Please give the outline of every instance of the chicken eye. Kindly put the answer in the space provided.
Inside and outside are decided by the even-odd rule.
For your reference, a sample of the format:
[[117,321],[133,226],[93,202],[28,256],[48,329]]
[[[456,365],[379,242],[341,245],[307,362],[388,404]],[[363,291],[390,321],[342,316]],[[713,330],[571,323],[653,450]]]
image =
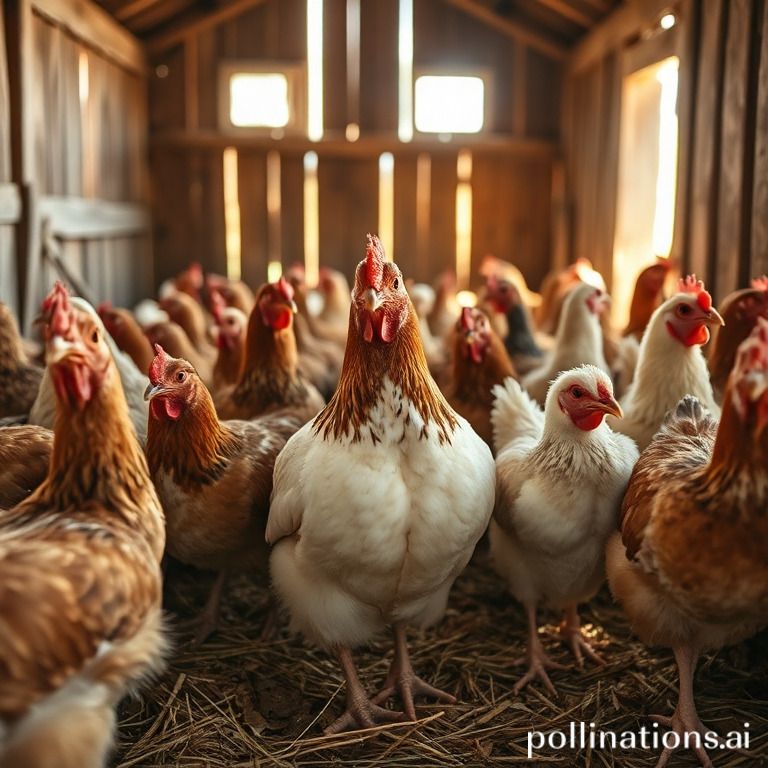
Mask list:
[[579,399],[584,395],[584,393],[582,389],[578,387],[574,387],[571,389],[571,393],[574,398]]
[[691,314],[693,310],[688,304],[680,304],[677,308],[677,314],[680,316],[686,316]]
[[183,371],[179,371],[176,376],[176,378],[178,382],[182,382],[184,381],[186,377],[186,373]]
[[97,343],[99,339],[99,335],[98,330],[95,329],[92,334],[91,338],[93,343]]
[[397,278],[395,278],[393,282],[393,289],[397,290],[399,287],[399,279]]

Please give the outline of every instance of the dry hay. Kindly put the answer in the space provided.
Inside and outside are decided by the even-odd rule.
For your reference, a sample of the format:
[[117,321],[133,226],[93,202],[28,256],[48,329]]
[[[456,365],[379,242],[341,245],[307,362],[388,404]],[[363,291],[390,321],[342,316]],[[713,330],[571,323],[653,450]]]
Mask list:
[[[409,638],[414,666],[424,679],[456,694],[460,702],[454,706],[417,702],[419,722],[389,725],[367,731],[324,737],[321,730],[345,708],[343,677],[336,661],[283,631],[275,641],[261,642],[258,635],[268,607],[265,587],[244,577],[234,581],[226,597],[221,630],[200,648],[190,648],[188,636],[180,636],[167,673],[139,699],[125,701],[120,710],[120,749],[113,764],[119,768],[162,766],[229,768],[260,766],[355,766],[366,767],[546,765],[645,768],[656,764],[655,752],[594,750],[545,752],[532,762],[527,756],[528,730],[567,729],[571,721],[595,722],[597,729],[638,732],[641,726],[652,727],[648,714],[671,714],[677,695],[676,670],[669,651],[649,651],[631,635],[623,616],[605,591],[582,612],[583,621],[594,633],[593,641],[609,665],[577,671],[569,652],[559,641],[554,623],[542,627],[543,642],[554,659],[572,668],[551,673],[559,695],[553,698],[536,681],[517,697],[510,690],[523,670],[512,663],[525,652],[526,629],[522,609],[507,596],[489,566],[484,549],[455,585],[446,617],[436,629]],[[717,766],[768,766],[768,635],[720,653],[701,662],[694,683],[701,719],[723,735],[749,721],[751,740],[749,755],[726,751],[712,755]],[[211,577],[173,566],[170,573],[167,603],[182,619],[193,615],[204,601]],[[372,694],[383,681],[392,655],[391,639],[385,637],[355,655],[363,683]],[[698,765],[691,753],[673,755],[670,768]],[[553,623],[558,618],[548,614],[542,618]]]

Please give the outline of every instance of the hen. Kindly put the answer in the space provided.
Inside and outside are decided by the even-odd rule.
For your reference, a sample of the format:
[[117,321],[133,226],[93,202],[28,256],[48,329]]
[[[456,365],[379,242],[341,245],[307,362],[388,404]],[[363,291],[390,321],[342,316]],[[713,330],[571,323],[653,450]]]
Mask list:
[[268,416],[255,421],[219,421],[210,394],[189,362],[170,357],[158,346],[150,370],[150,383],[146,396],[150,403],[147,454],[150,471],[165,512],[167,529],[167,552],[183,563],[219,572],[210,598],[198,624],[195,640],[200,644],[217,628],[222,590],[230,572],[267,566],[267,550],[264,539],[275,458],[287,440],[304,422],[294,415]]
[[642,270],[636,281],[631,303],[628,323],[623,333],[626,336],[632,335],[639,341],[653,313],[664,300],[664,285],[672,265],[668,259],[658,259],[656,263],[649,266]]
[[47,475],[53,444],[53,432],[43,427],[29,425],[0,427],[0,510],[11,508],[23,500],[41,484]]
[[166,646],[162,625],[160,561],[165,543],[162,511],[149,476],[145,459],[136,439],[116,365],[98,319],[77,309],[59,283],[44,303],[47,363],[58,401],[53,452],[48,477],[32,496],[0,517],[0,763],[6,768],[97,768],[103,766],[115,734],[115,703],[161,665]]
[[298,357],[293,322],[296,307],[293,297],[293,287],[282,277],[278,282],[264,285],[257,291],[256,304],[249,319],[246,341],[245,359],[241,374],[229,397],[222,398],[219,416],[225,419],[250,419],[265,413],[289,410],[304,423],[316,415],[326,403],[316,388],[302,377],[298,370]]
[[716,417],[720,413],[715,402],[706,363],[700,347],[709,340],[708,326],[724,323],[721,317],[712,306],[711,299],[702,282],[690,276],[679,283],[679,292],[663,303],[654,313],[642,339],[634,378],[621,403],[625,418],[615,424],[609,421],[615,429],[633,438],[642,452],[648,445],[669,411],[688,393],[697,397]]
[[[71,296],[68,302],[81,324],[92,321],[101,337],[103,337],[114,359],[128,406],[130,418],[137,436],[142,446],[146,443],[147,416],[148,409],[143,397],[148,381],[146,375],[139,371],[132,359],[118,348],[117,344],[107,332],[101,319],[95,309],[83,298]],[[29,423],[53,429],[56,411],[56,393],[50,372],[46,367],[37,397],[29,414]]]
[[603,335],[600,317],[609,304],[611,298],[601,289],[582,283],[572,289],[565,300],[558,324],[555,340],[555,348],[547,360],[538,368],[529,373],[523,380],[524,386],[533,399],[543,406],[546,399],[549,385],[559,372],[584,364],[593,365],[608,373],[609,369],[603,353]]
[[201,354],[193,344],[182,327],[173,321],[155,323],[146,329],[146,335],[151,345],[160,345],[169,352],[172,356],[182,358],[190,361],[206,385],[212,385],[213,377],[214,360],[210,355]]
[[223,305],[213,301],[213,312],[217,327],[216,339],[218,352],[212,375],[212,393],[217,407],[222,404],[238,380],[242,371],[245,357],[245,345],[248,321],[248,316],[236,307]]
[[764,277],[752,281],[752,287],[738,290],[731,293],[722,301],[719,309],[725,324],[714,337],[708,361],[711,381],[715,395],[720,403],[726,383],[734,362],[737,349],[743,340],[749,336],[759,317],[768,318],[768,278]]
[[494,386],[502,383],[506,377],[517,378],[516,371],[501,341],[491,327],[486,315],[477,308],[464,308],[456,325],[454,336],[453,369],[450,383],[446,390],[446,397],[452,408],[468,421],[477,434],[493,449],[493,433],[491,419]]
[[[679,699],[672,718],[655,718],[679,734],[693,733],[693,747],[703,766],[712,767],[701,740],[709,747],[719,745],[716,736],[700,722],[693,697],[693,674],[700,653],[740,641],[768,624],[768,469],[768,322],[761,319],[749,338],[739,347],[736,363],[727,385],[720,425],[692,395],[683,398],[638,461],[623,502],[621,532],[614,535],[607,546],[607,567],[610,586],[644,643],[672,647],[679,671]],[[670,752],[666,749],[657,766],[666,765]]]
[[15,317],[8,306],[0,302],[0,418],[24,415],[28,414],[37,396],[43,373],[42,369],[28,363]]
[[152,346],[141,327],[130,310],[122,308],[115,308],[108,302],[101,303],[97,310],[100,317],[110,335],[120,349],[129,355],[139,370],[144,371],[148,370],[153,358]]
[[496,448],[497,488],[494,516],[490,529],[491,552],[495,568],[506,581],[512,594],[525,606],[529,630],[527,655],[528,671],[514,686],[515,693],[537,677],[554,693],[546,668],[562,668],[548,658],[538,637],[537,606],[543,603],[565,612],[560,634],[569,644],[580,667],[583,653],[599,663],[603,662],[582,636],[577,605],[593,597],[605,578],[604,555],[607,538],[616,528],[621,499],[639,452],[632,440],[611,430],[604,421],[606,414],[621,415],[620,407],[613,396],[610,378],[595,366],[584,366],[562,373],[550,387],[544,413],[513,379],[495,388],[496,399],[493,411],[494,436]]
[[[416,677],[407,652],[406,626],[435,624],[443,615],[451,585],[467,563],[490,518],[494,492],[494,466],[490,450],[464,419],[454,413],[430,377],[418,332],[418,323],[397,265],[386,261],[378,238],[369,236],[366,258],[357,266],[344,364],[337,392],[323,412],[291,438],[277,460],[266,540],[274,545],[270,566],[274,587],[289,611],[295,628],[337,655],[347,681],[347,712],[327,730],[331,732],[401,717],[379,706],[399,690],[407,718],[415,719],[414,696],[424,694],[450,701],[454,699]],[[350,649],[367,641],[387,625],[394,626],[395,657],[383,690],[371,701],[357,676]]]

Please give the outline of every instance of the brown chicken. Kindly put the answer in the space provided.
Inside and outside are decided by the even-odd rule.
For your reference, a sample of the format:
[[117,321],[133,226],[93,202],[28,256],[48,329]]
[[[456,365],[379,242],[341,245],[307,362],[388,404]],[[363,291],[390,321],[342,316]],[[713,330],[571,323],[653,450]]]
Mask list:
[[212,394],[217,408],[227,397],[238,380],[242,370],[245,356],[245,342],[249,317],[236,307],[227,305],[216,289],[212,289],[211,298],[211,305],[217,329],[216,338],[218,352],[212,375]]
[[182,292],[190,296],[197,301],[200,301],[201,295],[204,285],[204,278],[202,266],[198,262],[193,262],[186,269],[179,273],[173,278],[163,283],[159,290],[160,297],[164,298],[177,292]]
[[448,270],[437,277],[435,289],[435,301],[427,319],[431,331],[434,336],[441,339],[447,337],[455,323],[455,319],[460,309],[456,296],[457,290],[457,278],[455,272]]
[[205,355],[212,363],[215,356],[215,349],[208,336],[208,329],[210,322],[202,305],[184,293],[178,293],[162,299],[159,303],[160,308],[166,311],[171,320],[179,325],[184,331],[199,354]]
[[322,293],[324,301],[322,310],[319,316],[325,323],[333,323],[346,329],[348,321],[351,302],[351,292],[348,280],[342,272],[324,266],[320,271],[320,279],[318,287]]
[[[638,461],[623,501],[621,532],[614,535],[607,546],[607,571],[613,595],[622,603],[634,629],[646,643],[672,647],[679,671],[679,700],[672,718],[654,718],[680,734],[693,734],[691,745],[704,767],[713,766],[704,748],[717,746],[716,735],[700,722],[693,697],[693,674],[700,653],[743,640],[768,623],[768,469],[768,321],[761,319],[750,337],[742,343],[727,386],[719,425],[690,394],[682,399]],[[658,765],[666,765],[670,752],[665,750]]]
[[214,361],[207,355],[201,354],[194,346],[181,326],[174,322],[160,322],[146,329],[146,336],[152,345],[160,344],[172,356],[189,360],[203,380],[208,385],[212,385]]
[[39,489],[18,506],[0,516],[0,764],[5,768],[52,766],[59,768],[95,768],[103,766],[114,737],[116,702],[161,665],[167,645],[162,627],[160,562],[165,542],[163,513],[149,476],[146,461],[135,435],[114,360],[95,318],[76,314],[65,289],[58,283],[43,305],[48,366],[54,381],[58,400],[53,453],[49,473]]
[[539,332],[553,335],[557,328],[561,311],[564,301],[571,289],[582,281],[606,291],[606,287],[601,275],[593,270],[592,264],[588,259],[581,257],[563,269],[554,270],[547,274],[542,282],[541,291],[542,300],[534,315]]
[[719,310],[725,324],[715,334],[708,361],[710,377],[715,395],[718,401],[722,400],[724,389],[735,359],[737,348],[749,336],[759,317],[768,318],[768,278],[763,277],[752,281],[752,287],[738,290],[731,293],[722,301]]
[[659,258],[656,263],[649,266],[641,271],[636,281],[631,303],[628,323],[623,332],[624,336],[633,335],[639,341],[654,312],[664,301],[664,286],[672,265],[669,260]]
[[141,327],[130,310],[123,308],[115,308],[108,301],[100,304],[97,311],[110,335],[120,349],[130,356],[140,371],[146,372],[154,357],[151,344]]
[[228,398],[223,400],[218,416],[225,419],[251,419],[263,414],[288,410],[304,423],[317,414],[324,405],[324,400],[316,388],[302,377],[298,370],[298,355],[292,320],[296,311],[293,288],[284,277],[277,282],[263,285],[257,293],[256,304],[249,319],[246,341],[245,362],[239,379]]
[[250,287],[242,281],[236,281],[214,273],[206,273],[205,278],[207,305],[209,312],[214,313],[214,294],[217,293],[224,301],[227,306],[236,308],[248,316],[252,310],[255,302],[254,294]]
[[491,412],[494,400],[492,390],[495,385],[500,384],[508,377],[518,378],[516,372],[503,343],[491,328],[488,318],[479,308],[463,308],[455,327],[452,380],[446,392],[447,399],[452,408],[467,420],[478,435],[493,449],[493,430],[491,420]]
[[219,421],[211,395],[188,361],[168,357],[160,346],[149,371],[151,386],[145,394],[150,403],[147,453],[150,470],[166,515],[167,552],[180,561],[199,568],[217,571],[218,576],[205,609],[199,620],[194,640],[199,644],[218,627],[221,596],[228,575],[233,571],[266,567],[268,550],[264,539],[275,458],[287,440],[304,422],[295,414],[266,416],[254,421]]
[[0,428],[0,510],[11,508],[23,500],[40,485],[47,476],[50,458],[53,446],[53,432],[43,427],[32,425],[19,425]]
[[0,418],[24,415],[28,414],[37,396],[43,373],[42,369],[28,363],[15,317],[8,306],[0,302]]

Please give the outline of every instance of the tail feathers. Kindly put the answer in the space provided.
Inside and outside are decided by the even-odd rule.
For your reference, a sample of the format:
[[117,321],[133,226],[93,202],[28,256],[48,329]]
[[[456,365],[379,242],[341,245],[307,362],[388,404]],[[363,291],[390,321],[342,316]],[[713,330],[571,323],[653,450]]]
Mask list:
[[497,385],[493,387],[494,401],[492,412],[492,420],[494,436],[494,444],[497,454],[512,441],[520,439],[538,440],[543,431],[544,421],[544,416],[543,412],[536,402],[524,391],[518,382],[511,378],[507,378],[502,385]]
[[683,434],[694,436],[702,434],[716,428],[717,420],[702,405],[698,399],[692,395],[686,395],[679,402],[675,408],[671,409],[665,417],[664,426],[666,430],[673,430]]
[[110,693],[106,686],[91,686],[78,691],[68,690],[65,695],[51,697],[32,711],[7,734],[7,738],[0,741],[0,768],[103,768],[114,743],[116,721]]

